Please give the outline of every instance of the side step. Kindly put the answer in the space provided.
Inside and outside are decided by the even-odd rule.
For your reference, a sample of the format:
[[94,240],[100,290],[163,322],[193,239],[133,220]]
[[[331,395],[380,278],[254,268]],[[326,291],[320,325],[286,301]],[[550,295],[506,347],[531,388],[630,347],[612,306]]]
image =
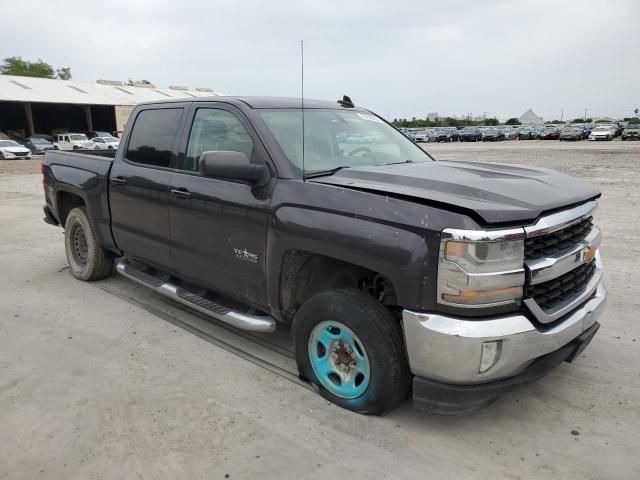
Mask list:
[[222,305],[218,304],[159,278],[148,274],[138,269],[125,259],[121,259],[117,263],[116,268],[118,273],[163,295],[215,319],[240,329],[257,332],[273,332],[277,329],[275,319],[267,315],[252,315],[234,311]]

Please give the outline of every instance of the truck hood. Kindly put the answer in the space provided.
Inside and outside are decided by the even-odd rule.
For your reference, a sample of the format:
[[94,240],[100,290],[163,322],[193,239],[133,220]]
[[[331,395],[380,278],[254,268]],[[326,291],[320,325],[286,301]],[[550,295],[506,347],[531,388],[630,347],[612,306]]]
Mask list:
[[544,212],[583,202],[598,196],[600,192],[584,182],[575,178],[550,169],[494,163],[459,161],[435,161],[422,163],[350,168],[341,170],[332,176],[314,178],[313,182],[412,198],[442,204],[472,212],[488,224],[511,222],[531,222]]

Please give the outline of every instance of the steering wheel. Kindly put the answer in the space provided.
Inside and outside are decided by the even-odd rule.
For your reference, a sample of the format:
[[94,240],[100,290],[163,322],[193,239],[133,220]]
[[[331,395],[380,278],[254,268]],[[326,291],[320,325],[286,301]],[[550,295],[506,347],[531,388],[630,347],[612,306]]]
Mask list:
[[360,152],[367,153],[371,153],[371,149],[367,147],[358,147],[350,152],[348,155],[349,156],[353,156]]

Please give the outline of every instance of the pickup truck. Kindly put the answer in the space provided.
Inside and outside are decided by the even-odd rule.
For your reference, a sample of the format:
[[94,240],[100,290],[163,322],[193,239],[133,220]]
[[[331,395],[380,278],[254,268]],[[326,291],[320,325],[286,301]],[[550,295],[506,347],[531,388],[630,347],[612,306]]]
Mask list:
[[[335,404],[359,413],[382,414],[404,402],[411,392],[415,408],[442,414],[464,414],[489,404],[503,392],[540,377],[563,362],[575,359],[597,332],[606,295],[599,249],[601,231],[592,222],[600,192],[581,181],[548,169],[466,161],[438,161],[374,113],[345,100],[335,103],[297,99],[219,97],[139,104],[134,108],[117,151],[67,152],[47,151],[43,166],[45,222],[64,227],[66,253],[72,274],[82,281],[100,280],[116,272],[211,318],[247,330],[272,333],[280,323],[289,325],[300,376],[315,385],[320,394]],[[345,141],[354,136],[371,138],[366,144]]]

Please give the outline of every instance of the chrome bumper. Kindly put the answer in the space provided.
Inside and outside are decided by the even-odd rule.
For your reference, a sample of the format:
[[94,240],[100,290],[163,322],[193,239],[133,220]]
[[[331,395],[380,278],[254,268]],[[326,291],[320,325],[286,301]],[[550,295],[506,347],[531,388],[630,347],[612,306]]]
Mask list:
[[[581,306],[565,316],[558,324],[547,330],[539,331],[526,316],[520,314],[482,319],[471,319],[403,310],[403,322],[405,338],[411,371],[414,375],[453,384],[478,384],[509,377],[519,373],[537,358],[557,350],[570,342],[592,326],[600,316],[606,301],[606,291],[601,280],[592,297]],[[487,372],[479,373],[484,342],[502,340],[500,354],[494,365]]]

